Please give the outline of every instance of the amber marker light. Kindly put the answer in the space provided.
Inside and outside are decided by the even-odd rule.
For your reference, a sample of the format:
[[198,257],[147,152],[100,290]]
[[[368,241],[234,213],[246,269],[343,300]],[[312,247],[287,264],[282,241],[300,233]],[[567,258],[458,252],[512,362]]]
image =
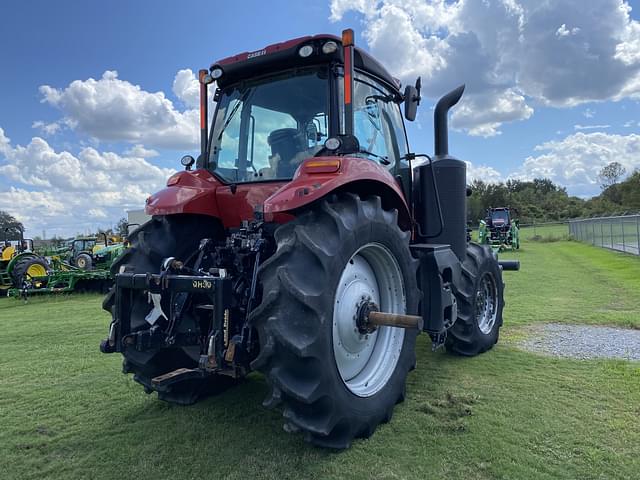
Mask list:
[[304,165],[304,171],[310,174],[329,173],[333,173],[338,171],[340,167],[341,163],[339,159],[333,159],[329,160],[311,160],[307,161]]

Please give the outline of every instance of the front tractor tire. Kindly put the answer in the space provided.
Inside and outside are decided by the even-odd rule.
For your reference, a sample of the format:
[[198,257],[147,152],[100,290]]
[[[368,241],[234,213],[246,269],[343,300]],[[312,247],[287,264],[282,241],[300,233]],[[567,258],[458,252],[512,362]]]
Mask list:
[[[214,238],[222,234],[221,227],[214,218],[183,214],[184,215],[156,216],[133,232],[129,237],[131,244],[114,262],[111,267],[112,276],[123,271],[133,273],[160,273],[161,264],[164,259],[171,256],[184,260],[197,250],[201,238]],[[185,347],[173,346],[144,351],[139,351],[132,347],[126,347],[123,352],[123,373],[132,373],[134,380],[142,385],[146,393],[151,393],[154,389],[152,379],[180,368],[197,368],[200,351],[198,347]],[[201,397],[220,391],[236,382],[229,377],[214,376],[205,379],[187,380],[175,384],[168,390],[158,391],[158,399],[172,403],[187,405],[197,402]],[[135,295],[131,311],[131,331],[147,330],[150,326],[145,319],[152,307],[147,296],[141,291]],[[103,308],[112,314],[115,321],[115,285],[108,293],[103,302]],[[193,319],[189,311],[185,311],[178,332],[193,328]]]
[[379,424],[390,419],[395,405],[404,399],[407,373],[415,367],[415,343],[418,332],[385,326],[370,332],[357,323],[360,309],[365,302],[373,302],[383,312],[417,314],[419,295],[416,282],[417,261],[412,258],[409,248],[410,234],[401,230],[397,223],[397,210],[383,210],[379,196],[364,199],[352,194],[342,194],[322,201],[276,231],[277,252],[260,267],[259,276],[263,286],[263,301],[251,316],[259,335],[261,352],[251,366],[264,373],[272,390],[264,405],[272,407],[282,403],[286,431],[302,431],[306,440],[318,446],[340,449],[348,447],[354,438],[370,436]]
[[499,336],[499,330],[503,322],[502,316],[504,304],[503,292],[504,288],[501,269],[497,260],[490,247],[485,245],[481,245],[471,242],[468,246],[465,260],[462,265],[462,272],[460,284],[456,286],[456,294],[458,313],[458,317],[452,328],[448,332],[445,346],[449,352],[464,356],[474,356],[490,349],[497,343]]

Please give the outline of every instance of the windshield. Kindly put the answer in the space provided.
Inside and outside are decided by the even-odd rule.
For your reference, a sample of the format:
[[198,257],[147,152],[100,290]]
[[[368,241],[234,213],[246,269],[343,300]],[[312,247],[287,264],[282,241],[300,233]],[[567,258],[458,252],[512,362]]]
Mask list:
[[286,73],[260,81],[247,82],[228,88],[221,93],[214,122],[212,126],[210,153],[208,167],[227,182],[236,183],[280,179],[290,179],[301,162],[317,153],[321,148],[328,135],[329,115],[329,85],[327,69],[306,69]]
[[504,210],[496,210],[492,212],[492,222],[497,224],[501,224],[508,223],[509,219],[508,211]]

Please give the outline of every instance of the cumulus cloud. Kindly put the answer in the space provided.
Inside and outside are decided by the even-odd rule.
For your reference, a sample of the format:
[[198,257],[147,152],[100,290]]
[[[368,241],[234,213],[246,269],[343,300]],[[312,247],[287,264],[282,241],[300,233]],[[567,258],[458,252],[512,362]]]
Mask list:
[[601,169],[610,162],[616,161],[622,164],[628,172],[640,168],[640,135],[633,134],[627,135],[618,135],[599,132],[587,133],[579,132],[557,141],[550,141],[534,147],[538,155],[528,157],[520,168],[510,176],[513,178],[530,179],[543,177],[548,178],[566,187],[570,194],[585,196],[595,195],[599,192],[597,176]]
[[51,233],[62,232],[66,234],[89,228],[95,228],[96,222],[112,224],[124,215],[124,210],[143,208],[146,196],[162,187],[168,176],[175,172],[171,169],[161,168],[148,162],[144,157],[151,153],[139,144],[123,156],[112,152],[102,152],[90,147],[84,148],[76,155],[66,151],[56,151],[42,138],[34,137],[27,146],[13,145],[0,127],[0,176],[6,177],[13,184],[8,190],[0,192],[0,205],[10,213],[20,219],[31,232],[39,232],[44,229]]
[[181,69],[175,76],[172,89],[177,98],[183,102],[188,107],[194,109],[199,109],[199,83],[194,72],[190,69]]
[[425,94],[433,99],[465,81],[467,92],[460,105],[453,113],[453,125],[477,135],[497,135],[502,123],[530,118],[535,103],[557,107],[572,107],[583,103],[637,97],[640,93],[640,23],[630,18],[630,6],[623,0],[550,0],[543,2],[536,0],[500,0],[482,1],[460,0],[385,0],[371,1],[331,0],[331,20],[338,20],[348,11],[358,12],[363,16],[364,36],[372,53],[406,83],[422,75]]
[[494,168],[486,165],[475,166],[470,162],[466,161],[467,167],[467,182],[470,182],[474,180],[481,180],[487,183],[497,183],[505,181],[505,177],[498,171]]
[[63,114],[65,124],[100,141],[121,141],[146,145],[157,148],[186,149],[197,148],[199,115],[193,99],[193,84],[195,77],[190,70],[180,70],[176,76],[174,82],[174,92],[187,109],[181,112],[163,92],[152,93],[144,90],[139,86],[118,78],[117,71],[105,71],[100,79],[75,80],[66,87],[58,89],[48,85],[41,86],[42,101],[60,110]]
[[62,126],[60,122],[55,122],[47,123],[43,121],[34,121],[32,124],[32,128],[40,130],[43,134],[49,136],[53,135],[57,133],[61,130]]

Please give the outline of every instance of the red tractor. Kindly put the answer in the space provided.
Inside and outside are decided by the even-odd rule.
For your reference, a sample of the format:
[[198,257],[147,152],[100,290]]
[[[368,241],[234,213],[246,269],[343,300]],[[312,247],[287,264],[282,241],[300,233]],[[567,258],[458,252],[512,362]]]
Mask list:
[[[371,436],[379,423],[390,420],[394,406],[404,398],[407,374],[416,366],[415,342],[419,332],[427,332],[435,349],[441,345],[454,354],[471,356],[487,351],[497,342],[503,309],[502,268],[515,268],[515,264],[497,261],[490,248],[466,241],[466,164],[448,155],[447,112],[463,95],[463,85],[444,96],[435,107],[435,157],[409,152],[400,105],[407,120],[414,121],[420,98],[420,82],[401,91],[399,82],[366,52],[354,47],[352,30],[345,30],[341,38],[329,35],[307,36],[226,58],[199,72],[201,103],[201,153],[196,162],[190,155],[182,158],[185,169],[169,178],[166,188],[148,198],[145,211],[153,218],[130,235],[131,247],[114,263],[115,285],[103,303],[113,318],[107,339],[100,344],[103,353],[120,352],[124,358],[123,370],[164,401],[191,404],[202,396],[224,388],[253,371],[263,372],[271,389],[264,405],[282,407],[286,431],[300,431],[314,445],[346,449],[354,438]],[[208,89],[215,83],[213,126],[208,130]],[[416,156],[428,160],[411,169]]]

